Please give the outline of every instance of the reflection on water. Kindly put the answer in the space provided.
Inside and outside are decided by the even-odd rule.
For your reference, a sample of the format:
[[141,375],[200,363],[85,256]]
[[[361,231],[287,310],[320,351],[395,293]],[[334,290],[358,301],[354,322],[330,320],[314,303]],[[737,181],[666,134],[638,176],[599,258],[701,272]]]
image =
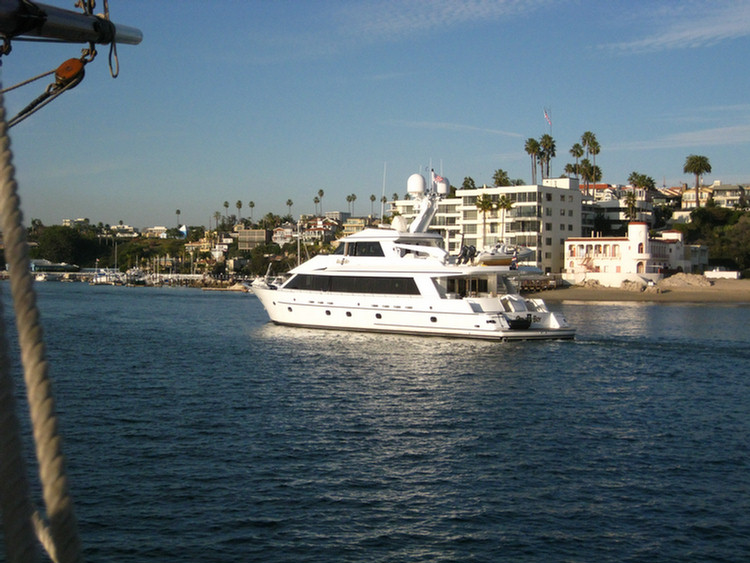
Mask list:
[[750,552],[750,418],[750,336],[745,328],[748,307],[638,304],[555,304],[578,330],[576,341],[498,342],[290,328],[271,325],[258,301],[252,296],[194,291],[81,287],[48,284],[38,288],[86,560],[127,562],[262,561],[497,561],[556,561],[745,560]]

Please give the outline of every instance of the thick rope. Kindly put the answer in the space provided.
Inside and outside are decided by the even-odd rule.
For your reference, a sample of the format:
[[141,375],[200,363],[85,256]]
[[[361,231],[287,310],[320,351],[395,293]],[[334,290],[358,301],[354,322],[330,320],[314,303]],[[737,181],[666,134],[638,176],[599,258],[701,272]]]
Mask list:
[[22,443],[19,423],[16,413],[16,402],[13,393],[14,382],[11,376],[11,365],[7,335],[5,329],[3,306],[0,301],[0,508],[2,512],[4,533],[6,546],[6,555],[9,563],[18,563],[36,560],[37,554],[37,545],[31,518],[33,511],[30,497],[26,466],[22,453]]
[[[43,495],[49,526],[49,534],[55,549],[47,550],[52,560],[61,563],[76,563],[81,560],[80,545],[72,501],[68,491],[68,483],[57,425],[54,400],[48,375],[48,365],[30,269],[30,265],[17,188],[3,100],[0,95],[0,227],[4,236],[6,261],[10,268],[10,280],[23,367]],[[40,540],[46,543],[43,532]]]

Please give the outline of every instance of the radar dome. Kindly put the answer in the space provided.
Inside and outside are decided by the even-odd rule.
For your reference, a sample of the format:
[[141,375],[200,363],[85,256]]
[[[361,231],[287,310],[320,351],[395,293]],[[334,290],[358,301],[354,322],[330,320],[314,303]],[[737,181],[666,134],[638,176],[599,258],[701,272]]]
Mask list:
[[408,178],[407,185],[407,192],[410,194],[424,194],[426,186],[426,182],[424,178],[421,174],[413,174]]
[[436,190],[439,195],[445,195],[449,194],[450,188],[450,183],[448,179],[443,177],[441,180],[436,183]]

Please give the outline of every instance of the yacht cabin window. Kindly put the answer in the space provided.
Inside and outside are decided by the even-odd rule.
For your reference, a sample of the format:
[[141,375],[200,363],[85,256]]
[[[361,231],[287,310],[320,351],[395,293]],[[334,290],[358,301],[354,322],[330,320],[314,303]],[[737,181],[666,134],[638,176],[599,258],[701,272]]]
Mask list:
[[333,253],[337,255],[357,256],[376,257],[383,257],[384,253],[380,242],[374,241],[361,241],[357,242],[341,243]]

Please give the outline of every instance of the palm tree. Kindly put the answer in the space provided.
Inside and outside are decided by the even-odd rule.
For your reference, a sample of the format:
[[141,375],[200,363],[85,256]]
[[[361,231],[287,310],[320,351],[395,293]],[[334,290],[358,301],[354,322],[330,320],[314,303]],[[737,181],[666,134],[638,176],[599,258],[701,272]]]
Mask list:
[[255,205],[254,201],[249,201],[248,204],[248,206],[250,210],[250,220],[252,224],[253,218],[253,210],[255,206]]
[[355,200],[356,202],[357,197],[355,194],[351,194],[351,203],[352,203],[351,208],[351,212],[353,215],[353,204]]
[[288,207],[288,212],[290,216],[291,214],[291,210],[293,205],[293,201],[290,199],[289,198],[286,202],[286,206]]
[[377,199],[375,195],[373,194],[371,194],[369,200],[370,198],[371,204],[371,216],[374,216],[374,204]]
[[601,179],[601,172],[598,168],[596,164],[596,155],[600,153],[600,146],[598,142],[595,137],[590,143],[588,149],[589,153],[592,157],[592,163],[595,174],[594,185],[595,190],[596,183]]
[[635,186],[632,190],[628,191],[625,197],[625,201],[626,209],[625,214],[626,218],[630,221],[635,221],[637,218],[637,199],[635,190]]
[[243,201],[239,200],[235,204],[238,211],[238,217],[241,223],[241,214],[242,202]]
[[313,200],[315,208],[315,214],[317,215],[318,208],[318,204],[319,204],[321,200],[320,199],[318,196],[315,196]]
[[695,174],[695,186],[696,208],[700,207],[700,178],[703,174],[712,172],[711,164],[708,157],[699,155],[689,155],[686,159],[683,169],[683,173]]
[[216,222],[216,229],[218,233],[219,225],[219,220],[221,217],[221,215],[219,211],[216,211],[214,214],[214,218]]
[[323,189],[319,189],[318,192],[318,196],[320,199],[320,205],[321,203],[320,211],[321,215],[323,215],[323,211],[322,202],[324,194],[324,190]]
[[525,151],[530,155],[532,168],[532,184],[537,184],[537,178],[536,167],[541,148],[538,141],[533,138],[528,138],[525,144]]
[[[590,154],[590,146],[596,142],[596,138],[593,132],[587,131],[582,134],[581,139],[581,144],[585,151],[585,157],[587,161]],[[586,182],[586,191],[588,195],[589,187],[588,180],[584,179]]]
[[399,200],[399,194],[394,192],[392,196],[392,200],[395,201]]
[[575,143],[571,148],[569,152],[575,159],[575,169],[574,167],[576,178],[578,178],[578,165],[579,159],[584,155],[584,149],[580,143]]
[[578,166],[577,164],[567,163],[564,168],[564,172],[568,177],[577,176],[577,172]]
[[587,187],[586,192],[589,196],[589,192],[588,188],[589,184],[593,180],[595,176],[594,172],[594,168],[591,162],[587,157],[581,160],[579,167],[579,172],[581,177],[584,181]]
[[496,204],[496,208],[501,211],[501,234],[500,236],[501,240],[504,240],[504,227],[506,212],[511,210],[514,204],[510,197],[506,195],[501,195]]
[[176,212],[177,220],[177,224],[179,228],[180,225],[180,218],[181,210],[179,209],[177,209]]
[[482,213],[483,219],[482,237],[482,241],[481,248],[483,249],[485,245],[486,233],[486,214],[494,209],[494,203],[491,198],[492,197],[488,194],[485,193],[478,197],[475,204],[478,210]]
[[511,181],[507,172],[501,169],[495,171],[493,177],[493,181],[495,186],[508,186],[512,185]]
[[546,134],[540,138],[539,144],[542,150],[543,154],[542,162],[544,165],[545,170],[542,177],[549,177],[549,172],[550,160],[556,156],[556,145],[552,135]]
[[225,215],[228,219],[228,213],[229,203],[228,201],[224,201],[223,205],[225,209]]

